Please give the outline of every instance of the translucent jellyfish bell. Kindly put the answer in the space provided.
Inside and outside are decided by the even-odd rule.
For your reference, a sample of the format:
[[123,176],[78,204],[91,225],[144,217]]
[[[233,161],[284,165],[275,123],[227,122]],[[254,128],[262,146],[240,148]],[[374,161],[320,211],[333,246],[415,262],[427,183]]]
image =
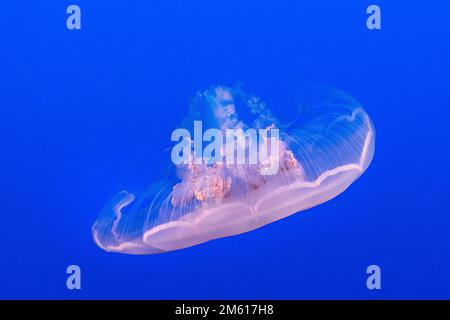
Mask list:
[[[139,194],[132,194],[124,190],[104,210],[92,228],[94,240],[103,250],[134,254],[149,254],[166,252],[196,245],[211,240],[247,232],[329,200],[341,193],[367,169],[374,154],[375,132],[370,118],[358,102],[342,93],[336,92],[321,94],[319,99],[298,109],[294,120],[287,124],[283,124],[276,120],[264,102],[254,96],[245,94],[242,90],[217,86],[196,95],[191,105],[190,115],[184,123],[186,128],[195,131],[192,121],[201,120],[204,126],[215,128],[225,133],[227,129],[259,129],[276,128],[280,131],[278,137],[264,136],[266,146],[277,144],[278,150],[263,161],[259,158],[256,163],[200,162],[188,162],[175,166],[173,177],[162,182],[153,183],[150,188]],[[277,162],[277,170],[269,175],[264,173],[274,156]],[[250,146],[244,145],[246,152]],[[193,146],[194,159],[196,154]]]

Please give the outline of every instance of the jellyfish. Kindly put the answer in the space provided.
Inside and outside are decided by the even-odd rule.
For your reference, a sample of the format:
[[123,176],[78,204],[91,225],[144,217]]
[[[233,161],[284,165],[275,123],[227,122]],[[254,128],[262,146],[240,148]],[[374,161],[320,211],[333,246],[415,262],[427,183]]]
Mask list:
[[[155,182],[141,192],[133,193],[123,190],[107,205],[92,227],[92,235],[97,245],[106,251],[133,254],[151,254],[162,253],[194,246],[212,240],[245,233],[328,201],[346,190],[369,166],[374,155],[375,135],[373,123],[359,102],[338,90],[320,90],[315,92],[290,115],[290,121],[280,121],[266,103],[257,96],[245,93],[240,87],[213,86],[206,90],[198,92],[192,101],[184,125],[183,145],[178,144],[181,150],[189,154],[180,161],[172,161],[170,176]],[[232,129],[242,132],[254,129],[263,133],[259,138],[257,154],[267,147],[264,157],[251,156],[252,144],[245,139],[239,142],[233,139],[217,145],[215,152],[206,156],[195,142],[199,139],[196,125],[200,121],[204,127],[213,128],[227,138],[227,132]],[[244,161],[227,161],[240,151]],[[190,136],[186,127],[193,127],[194,137]],[[200,140],[205,138],[207,131],[200,133]],[[227,148],[231,145],[237,147],[229,153]]]

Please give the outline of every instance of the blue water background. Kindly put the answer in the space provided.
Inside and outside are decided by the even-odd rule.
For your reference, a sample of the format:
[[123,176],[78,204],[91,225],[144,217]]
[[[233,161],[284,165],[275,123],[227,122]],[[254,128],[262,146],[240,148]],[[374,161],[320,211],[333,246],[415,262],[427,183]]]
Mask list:
[[[375,1],[382,9],[382,30],[370,31],[365,26],[369,1],[199,1],[130,1],[76,0],[82,11],[82,31],[69,31],[65,25],[67,1],[5,1],[0,7],[0,196],[0,298],[127,298],[131,299],[220,298],[450,298],[450,107],[450,4],[445,1]],[[108,200],[119,191],[149,185],[169,163],[170,134],[187,113],[189,101],[197,91],[215,84],[238,85],[262,97],[273,110],[283,116],[283,109],[296,103],[300,90],[310,85],[331,86],[348,93],[361,102],[375,122],[377,136],[375,157],[368,171],[343,194],[324,204],[252,232],[161,255],[141,256],[109,254],[97,248],[91,237],[91,226]],[[66,266],[77,263],[82,269],[82,290],[69,291],[66,287]],[[366,268],[375,263],[382,269],[382,290],[369,291],[366,287]]]

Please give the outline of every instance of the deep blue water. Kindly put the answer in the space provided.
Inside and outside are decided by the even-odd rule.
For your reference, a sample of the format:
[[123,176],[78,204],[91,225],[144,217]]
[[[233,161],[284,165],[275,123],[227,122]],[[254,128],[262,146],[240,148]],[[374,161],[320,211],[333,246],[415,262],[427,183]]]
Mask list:
[[[373,1],[382,9],[382,30],[366,29],[366,8],[372,1],[181,1],[72,1],[82,9],[82,30],[69,31],[66,27],[68,1],[7,1],[0,6],[0,107],[1,113],[0,200],[0,298],[306,298],[450,298],[450,94],[450,5],[444,1]],[[293,103],[302,87],[319,84],[341,89],[359,100],[373,119],[377,132],[375,157],[367,172],[340,196],[324,204],[252,232],[161,255],[135,256],[106,253],[94,245],[90,228],[104,206],[118,191],[150,184],[170,162],[170,134],[187,113],[189,101],[197,91],[214,84],[241,85],[248,91],[261,96],[273,110],[283,114],[283,107]],[[66,266],[77,263],[82,269],[82,289],[70,291],[66,288]],[[366,268],[375,263],[382,269],[382,290],[366,289]]]

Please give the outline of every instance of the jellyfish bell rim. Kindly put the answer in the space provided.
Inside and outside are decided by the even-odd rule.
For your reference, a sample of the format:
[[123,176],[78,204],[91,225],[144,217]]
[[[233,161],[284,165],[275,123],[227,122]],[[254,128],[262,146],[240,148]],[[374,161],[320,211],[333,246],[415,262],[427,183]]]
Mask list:
[[[313,187],[310,183],[299,186],[289,186],[289,192],[289,196],[283,196],[287,191],[275,190],[270,198],[263,199],[259,204],[262,209],[258,209],[243,202],[235,203],[231,206],[242,210],[234,210],[233,214],[241,214],[241,219],[230,219],[230,214],[225,214],[217,207],[206,209],[198,209],[186,215],[183,220],[172,221],[158,225],[145,232],[142,238],[127,242],[123,242],[118,245],[112,245],[104,246],[96,240],[98,245],[107,251],[122,252],[133,254],[149,254],[162,253],[186,248],[217,239],[240,234],[251,231],[294,214],[308,209],[332,199],[344,191],[362,172],[355,166],[326,177],[320,185],[329,190],[329,183],[333,182],[333,186],[340,184],[339,189],[329,194],[325,197],[321,197],[321,188]],[[264,205],[268,203],[274,203],[273,199],[290,198],[293,193],[300,193],[306,190],[310,191],[302,194],[301,202],[302,206],[297,206],[298,202],[285,203],[275,209]],[[205,217],[217,217],[220,210],[222,219],[228,221],[229,225],[220,224],[220,228],[208,228]],[[346,179],[332,179],[338,176]],[[160,233],[167,233],[166,237]],[[179,231],[173,232],[177,227]],[[279,189],[286,189],[284,186]]]

